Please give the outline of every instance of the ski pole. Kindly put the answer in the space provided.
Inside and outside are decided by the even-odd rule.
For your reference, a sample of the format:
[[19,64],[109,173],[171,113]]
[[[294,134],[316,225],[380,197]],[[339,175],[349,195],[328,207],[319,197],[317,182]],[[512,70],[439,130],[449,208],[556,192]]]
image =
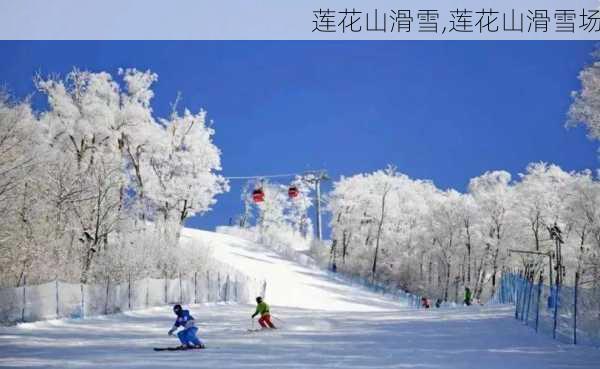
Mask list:
[[279,321],[280,321],[280,322],[285,324],[285,321],[275,316],[273,316],[273,318]]

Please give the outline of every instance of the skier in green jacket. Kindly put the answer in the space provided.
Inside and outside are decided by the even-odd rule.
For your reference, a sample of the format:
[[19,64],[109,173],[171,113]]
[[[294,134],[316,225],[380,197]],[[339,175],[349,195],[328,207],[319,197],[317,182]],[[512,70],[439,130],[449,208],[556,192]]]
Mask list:
[[274,329],[276,328],[270,319],[270,311],[269,306],[260,296],[256,298],[257,306],[255,313],[252,316],[252,320],[257,314],[261,316],[258,321],[262,328],[269,328]]
[[471,305],[472,297],[472,293],[469,287],[465,287],[464,299],[464,303],[466,306],[470,306]]

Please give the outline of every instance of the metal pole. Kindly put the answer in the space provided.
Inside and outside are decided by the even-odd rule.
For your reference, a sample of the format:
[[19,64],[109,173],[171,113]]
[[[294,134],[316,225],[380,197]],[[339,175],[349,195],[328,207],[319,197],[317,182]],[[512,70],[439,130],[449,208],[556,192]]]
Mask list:
[[536,310],[536,316],[535,327],[536,333],[538,332],[539,322],[539,315],[540,305],[541,293],[543,286],[543,277],[544,276],[540,275],[537,293]]
[[322,240],[322,230],[321,207],[321,194],[320,187],[321,181],[330,179],[329,178],[325,170],[315,171],[305,172],[305,181],[309,183],[313,183],[315,187],[316,197],[315,211],[316,231],[316,235],[318,240]]
[[22,322],[25,322],[25,318],[26,300],[26,275],[24,275],[23,278],[23,296],[22,315]]
[[561,241],[559,236],[555,234],[554,238],[556,246],[556,256],[557,260],[556,265],[556,277],[555,290],[556,292],[554,300],[554,307],[553,338],[556,339],[556,335],[558,315],[558,307],[560,299],[560,290],[562,282],[562,260],[560,253],[561,253],[560,246]]
[[574,297],[574,306],[573,325],[574,323],[573,332],[573,342],[576,346],[577,342],[577,316],[578,310],[577,312],[578,302],[578,287],[579,281],[580,275],[579,277],[579,272],[576,272],[575,275]]
[[548,252],[549,264],[549,283],[551,291],[552,291],[553,281],[553,271],[552,256],[551,252]]
[[559,294],[560,296],[560,285],[556,283],[555,287],[554,292],[555,293],[553,299],[554,308],[553,317],[553,338],[556,339],[557,322],[558,316]]
[[317,177],[315,181],[316,201],[316,214],[317,232],[317,236],[318,240],[322,240],[321,216],[320,201],[321,203],[320,184],[321,178]]

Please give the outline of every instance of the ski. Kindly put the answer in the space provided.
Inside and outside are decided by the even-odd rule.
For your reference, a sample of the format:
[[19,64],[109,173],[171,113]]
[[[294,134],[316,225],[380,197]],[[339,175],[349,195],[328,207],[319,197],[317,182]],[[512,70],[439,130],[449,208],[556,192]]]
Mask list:
[[272,332],[278,329],[265,329],[260,328],[256,329],[247,329],[247,333],[265,332]]
[[180,351],[195,350],[199,350],[206,349],[206,347],[192,347],[186,348],[178,346],[179,347],[156,347],[155,346],[154,351]]

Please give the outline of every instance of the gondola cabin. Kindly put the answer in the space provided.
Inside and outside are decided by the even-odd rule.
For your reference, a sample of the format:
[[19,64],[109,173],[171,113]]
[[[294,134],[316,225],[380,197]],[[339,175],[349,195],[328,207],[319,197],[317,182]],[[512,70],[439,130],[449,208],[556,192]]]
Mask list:
[[264,201],[264,193],[261,187],[260,189],[255,189],[252,193],[252,198],[255,203],[259,203]]
[[290,186],[288,190],[288,194],[289,198],[293,199],[299,196],[299,191],[297,187],[295,186]]

